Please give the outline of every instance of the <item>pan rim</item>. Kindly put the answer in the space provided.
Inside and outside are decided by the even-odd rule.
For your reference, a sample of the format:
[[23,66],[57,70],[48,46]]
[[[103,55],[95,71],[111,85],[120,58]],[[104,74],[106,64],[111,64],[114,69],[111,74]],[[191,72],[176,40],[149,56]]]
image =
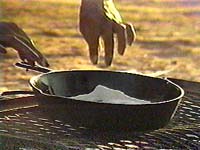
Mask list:
[[[118,71],[102,70],[82,70],[78,69],[76,70],[55,70],[45,73],[40,74],[33,77],[31,77],[30,81],[29,79],[29,83],[32,88],[37,91],[42,95],[50,97],[62,98],[71,100],[76,101],[84,102],[87,103],[91,103],[107,105],[118,105],[123,106],[121,105],[131,106],[135,106],[154,105],[158,105],[168,103],[174,101],[180,100],[184,97],[185,93],[185,92],[182,87],[175,83],[169,79],[165,77],[166,78],[162,78],[147,76],[147,75],[131,73],[122,71]],[[120,104],[106,103],[102,103],[89,101],[77,100],[64,96],[59,96],[57,95],[44,93],[41,89],[37,88],[34,83],[35,83],[36,79],[37,80],[43,76],[56,73],[62,73],[66,72],[105,72],[116,73],[120,73],[139,76],[150,78],[153,79],[163,80],[161,81],[166,81],[166,84],[171,84],[174,88],[178,89],[179,93],[180,93],[177,97],[167,100],[157,102],[153,102],[146,104]]]

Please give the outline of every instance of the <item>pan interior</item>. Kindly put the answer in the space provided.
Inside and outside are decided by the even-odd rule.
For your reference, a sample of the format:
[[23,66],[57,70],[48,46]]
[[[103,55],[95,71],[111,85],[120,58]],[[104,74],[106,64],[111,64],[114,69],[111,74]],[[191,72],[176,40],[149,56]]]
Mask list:
[[116,90],[118,90],[129,96],[139,99],[146,100],[153,102],[160,102],[175,99],[182,94],[180,88],[163,79],[158,78],[154,78],[140,75],[125,73],[120,72],[104,71],[61,71],[59,72],[53,72],[45,74],[35,77],[31,79],[31,84],[34,89],[44,94],[59,96],[66,97],[70,97],[84,94],[88,94],[94,90],[96,86],[101,85]]

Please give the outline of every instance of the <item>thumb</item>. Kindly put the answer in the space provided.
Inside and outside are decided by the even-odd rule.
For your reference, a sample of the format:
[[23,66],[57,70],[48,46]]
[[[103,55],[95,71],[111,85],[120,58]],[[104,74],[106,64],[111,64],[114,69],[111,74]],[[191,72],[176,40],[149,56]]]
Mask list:
[[39,57],[37,61],[39,65],[40,63],[41,66],[48,67],[50,66],[47,59],[45,57],[36,47],[33,41],[31,40],[30,39],[31,44],[30,45],[31,48]]
[[118,53],[121,55],[123,55],[125,51],[126,47],[126,26],[124,24],[120,24],[113,22],[113,29],[116,34],[117,34],[118,48]]
[[8,53],[7,52],[4,46],[0,44],[0,53],[4,54]]
[[132,44],[136,39],[136,35],[133,25],[131,23],[127,23],[125,24],[126,26],[126,30],[127,42],[130,47]]

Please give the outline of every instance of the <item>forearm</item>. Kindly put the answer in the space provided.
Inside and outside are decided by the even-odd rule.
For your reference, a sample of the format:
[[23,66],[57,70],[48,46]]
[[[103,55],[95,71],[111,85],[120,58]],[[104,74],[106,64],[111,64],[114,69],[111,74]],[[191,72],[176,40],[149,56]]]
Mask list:
[[103,0],[83,0],[81,1],[80,14],[80,19],[81,19],[88,20],[86,21],[93,19],[91,20],[96,20],[96,19],[98,20],[104,16],[103,13]]
[[97,11],[102,11],[103,9],[103,1],[105,0],[82,0],[81,3],[81,9],[83,10],[91,12],[89,13],[94,13],[95,11],[99,12]]
[[98,5],[102,5],[102,4],[104,0],[82,0],[81,3],[85,5],[89,4],[88,5],[94,4],[93,5],[95,4]]
[[113,0],[82,0],[81,2],[81,6],[89,9],[89,8],[93,7],[94,8],[99,8],[97,9],[102,8],[103,8],[103,4],[107,2],[109,2],[113,3]]

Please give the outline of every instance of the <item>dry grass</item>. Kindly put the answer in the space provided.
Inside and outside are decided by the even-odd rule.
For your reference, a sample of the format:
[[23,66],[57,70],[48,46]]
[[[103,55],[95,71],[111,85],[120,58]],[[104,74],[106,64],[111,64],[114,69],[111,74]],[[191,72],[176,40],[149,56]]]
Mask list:
[[[101,58],[99,65],[93,67],[88,58],[88,53],[86,45],[78,29],[78,17],[80,1],[66,0],[47,0],[43,1],[35,0],[0,0],[0,7],[2,15],[0,21],[10,21],[15,22],[27,32],[30,37],[34,40],[39,48],[48,58],[53,69],[63,69],[67,70],[74,69],[98,69],[121,70],[133,70],[144,73],[149,73],[162,70],[175,69],[166,75],[167,76],[189,80],[200,81],[200,44],[200,23],[199,19],[200,15],[200,7],[196,3],[194,7],[178,2],[167,0],[142,0],[138,1],[128,0],[115,0],[116,4],[125,20],[133,23],[137,32],[137,42],[132,46],[127,48],[125,55],[123,57],[116,54],[112,66],[108,68],[103,67],[103,59]],[[19,60],[17,59],[13,51],[9,51],[9,54],[5,56],[1,56],[0,66],[1,68],[1,81],[0,86],[11,89],[27,89],[27,80],[36,73],[29,72],[28,73],[15,68],[11,65]],[[104,55],[102,51],[100,55]]]

